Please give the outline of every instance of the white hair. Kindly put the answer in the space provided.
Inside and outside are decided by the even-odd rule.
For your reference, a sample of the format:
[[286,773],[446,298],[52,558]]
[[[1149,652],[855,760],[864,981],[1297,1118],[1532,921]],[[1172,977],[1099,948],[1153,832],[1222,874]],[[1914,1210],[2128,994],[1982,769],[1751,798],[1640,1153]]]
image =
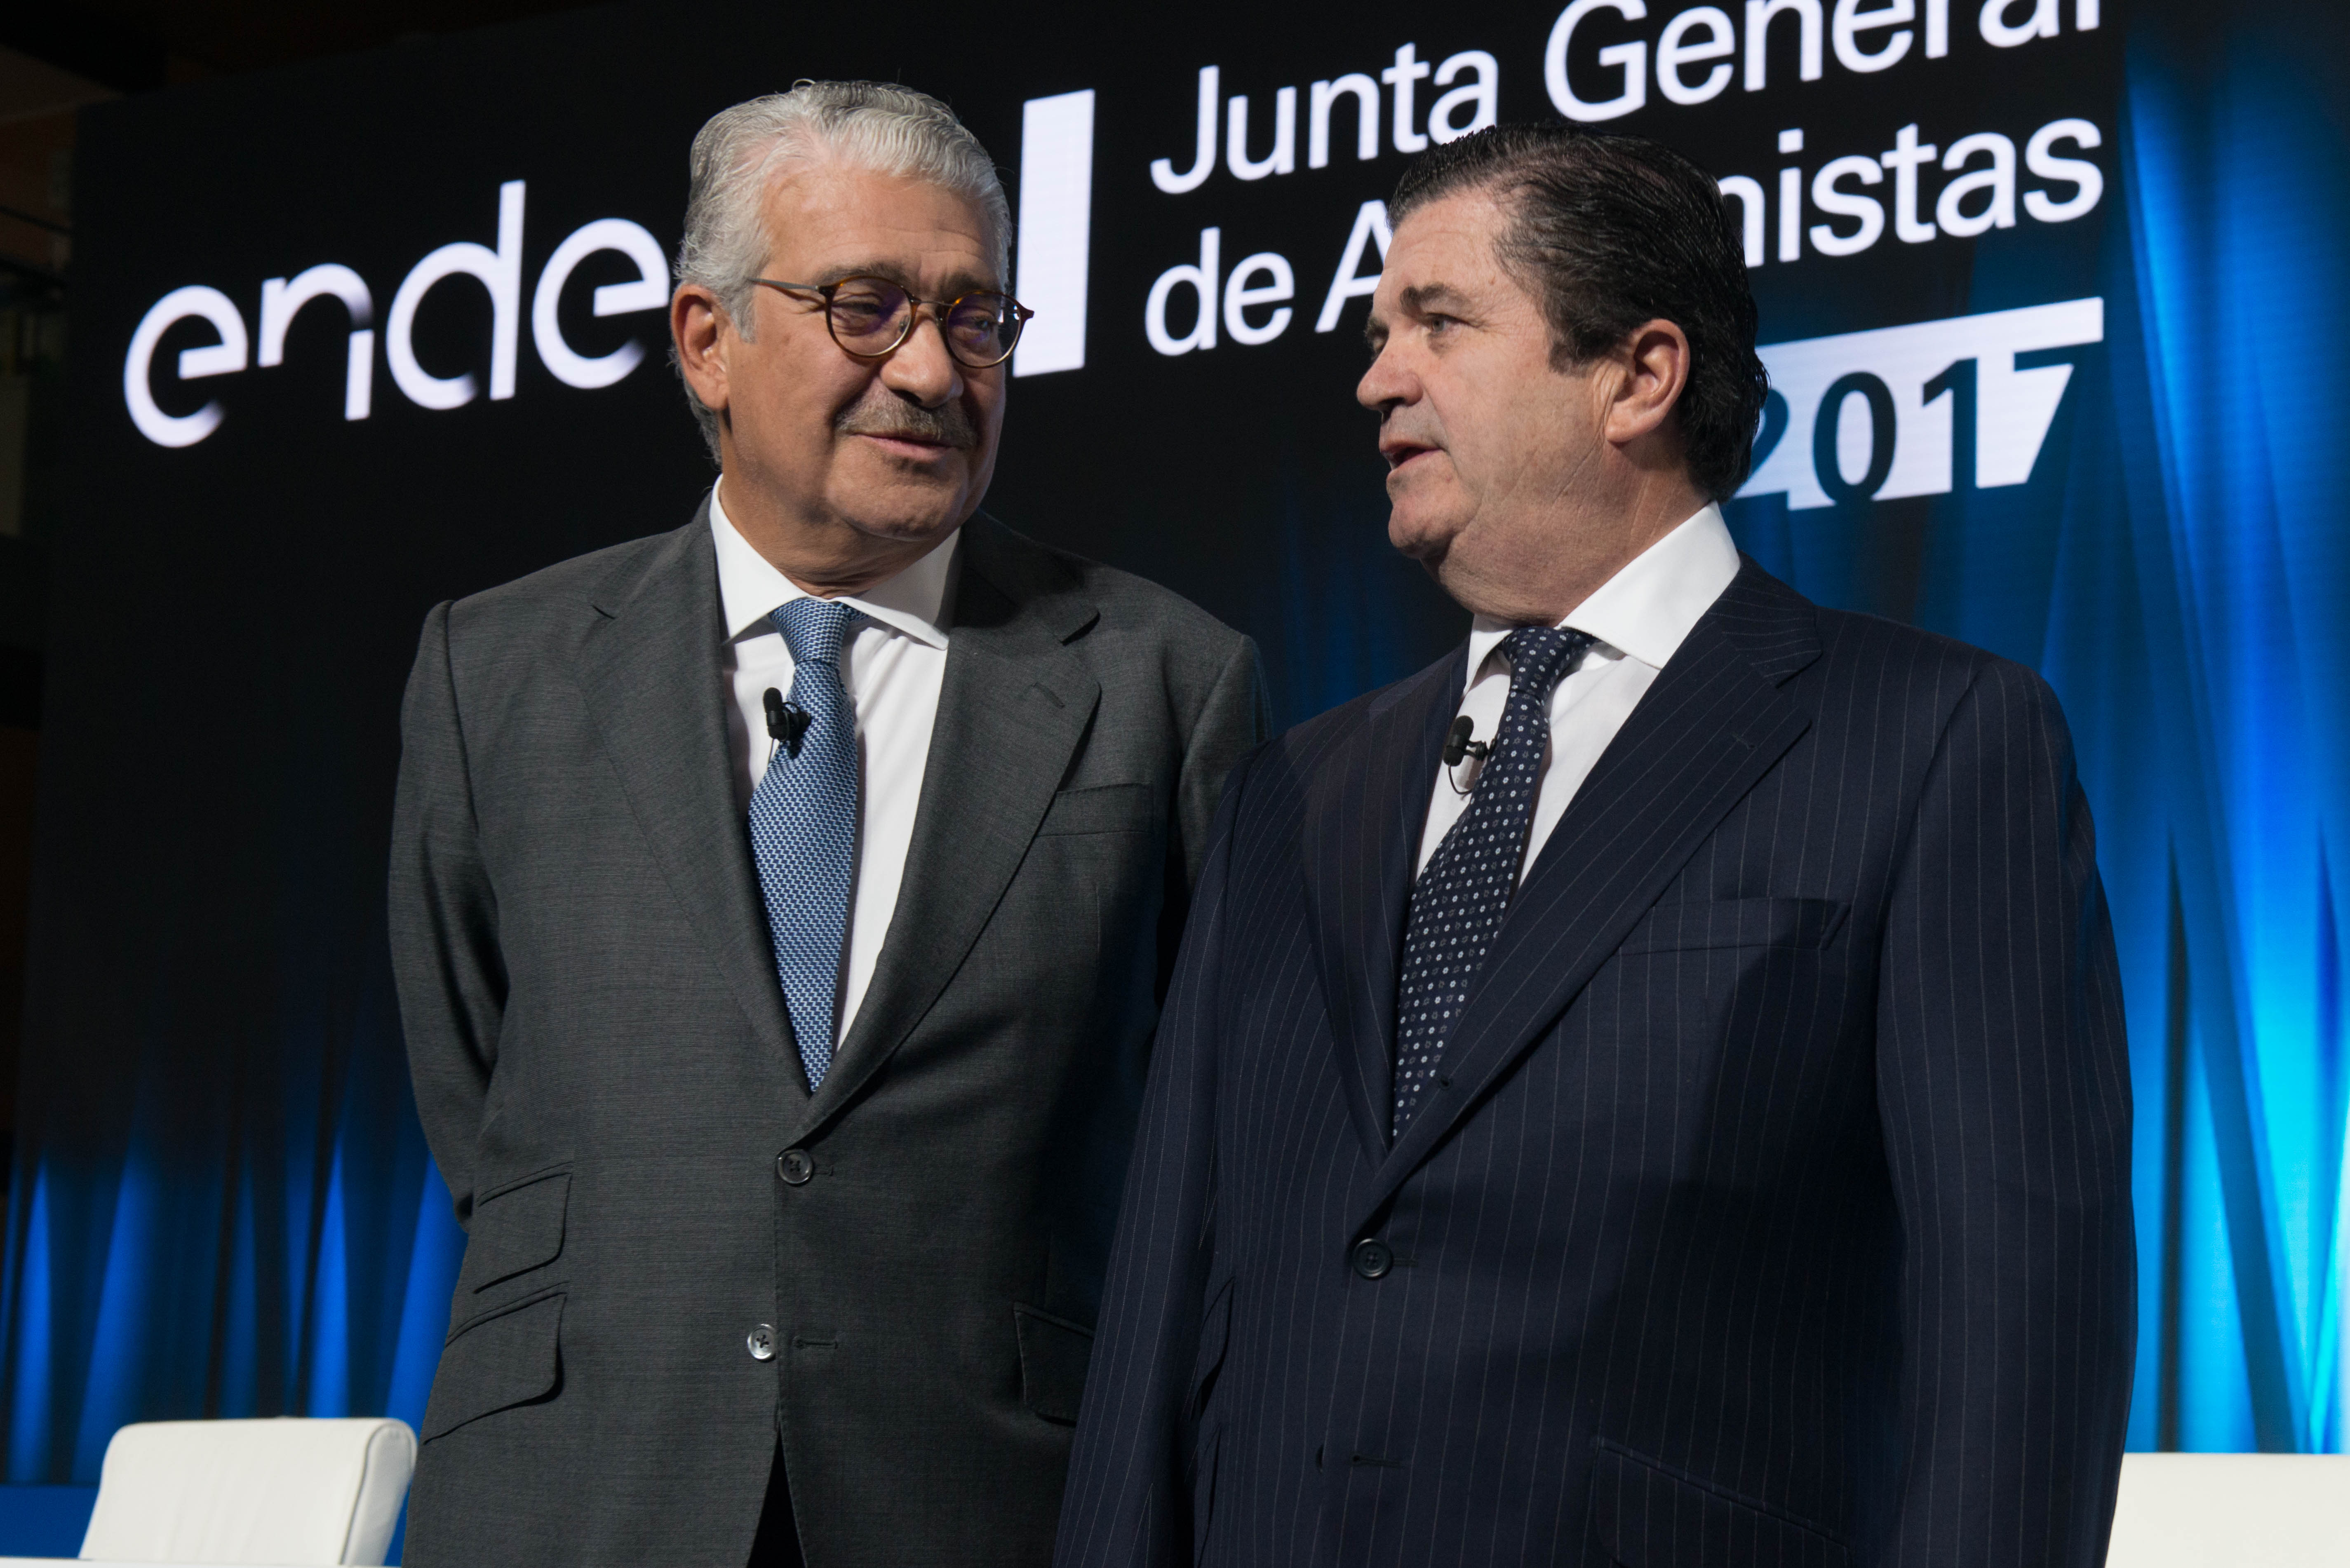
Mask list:
[[[822,157],[868,171],[931,182],[964,198],[979,211],[989,232],[1000,273],[1008,285],[1011,215],[997,169],[985,151],[944,103],[899,85],[866,81],[822,82],[802,80],[787,92],[768,95],[725,109],[704,124],[691,146],[689,202],[676,267],[677,279],[711,289],[743,338],[753,337],[753,279],[763,270],[774,239],[763,220],[766,192],[795,163]],[[687,398],[714,459],[719,452],[717,418],[687,385]]]

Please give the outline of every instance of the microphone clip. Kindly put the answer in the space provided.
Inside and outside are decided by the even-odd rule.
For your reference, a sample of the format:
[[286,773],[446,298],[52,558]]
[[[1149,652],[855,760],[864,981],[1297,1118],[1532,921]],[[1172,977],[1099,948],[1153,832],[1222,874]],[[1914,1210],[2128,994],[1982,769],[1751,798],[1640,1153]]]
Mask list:
[[767,731],[772,740],[790,755],[795,757],[800,742],[813,716],[784,697],[777,689],[770,688],[764,692],[763,699]]
[[1466,758],[1473,757],[1482,763],[1489,758],[1492,749],[1491,743],[1473,741],[1474,720],[1463,713],[1455,719],[1448,732],[1441,753],[1448,778],[1458,794],[1465,795],[1471,792],[1451,777],[1451,771]]

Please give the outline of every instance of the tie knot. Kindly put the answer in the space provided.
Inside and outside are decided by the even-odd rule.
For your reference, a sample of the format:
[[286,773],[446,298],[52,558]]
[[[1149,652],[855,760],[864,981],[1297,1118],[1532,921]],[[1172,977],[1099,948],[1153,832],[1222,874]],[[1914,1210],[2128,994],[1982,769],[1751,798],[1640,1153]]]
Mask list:
[[840,653],[849,628],[858,612],[841,602],[810,597],[791,600],[771,613],[770,618],[785,639],[795,664],[828,664],[838,671]]
[[1520,628],[1507,635],[1499,647],[1512,664],[1512,699],[1529,690],[1538,697],[1545,695],[1557,682],[1573,659],[1596,640],[1590,634],[1568,628]]

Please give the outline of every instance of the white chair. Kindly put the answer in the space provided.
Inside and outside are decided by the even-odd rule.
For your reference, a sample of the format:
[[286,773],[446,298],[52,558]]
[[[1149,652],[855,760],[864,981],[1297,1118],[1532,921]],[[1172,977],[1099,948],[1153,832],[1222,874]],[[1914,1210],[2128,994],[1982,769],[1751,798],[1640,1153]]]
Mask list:
[[2125,1456],[2106,1568],[2342,1568],[2350,1563],[2350,1456],[2133,1453]]
[[383,1564],[414,1467],[417,1440],[406,1423],[390,1418],[280,1418],[133,1424],[117,1430],[106,1451],[98,1497],[79,1558],[119,1563],[282,1564]]

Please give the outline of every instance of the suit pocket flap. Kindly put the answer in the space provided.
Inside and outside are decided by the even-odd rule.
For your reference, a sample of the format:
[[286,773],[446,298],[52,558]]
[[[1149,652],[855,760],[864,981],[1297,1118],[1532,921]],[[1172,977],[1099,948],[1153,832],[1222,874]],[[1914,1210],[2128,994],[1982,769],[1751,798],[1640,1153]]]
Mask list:
[[1052,1422],[1069,1424],[1076,1421],[1094,1338],[1093,1330],[1024,1304],[1014,1304],[1023,1378],[1024,1401],[1032,1413]]
[[1843,924],[1849,907],[1841,901],[1800,898],[1754,898],[1680,901],[1659,906],[1633,929],[1617,951],[1624,954],[1760,946],[1818,949],[1826,947]]
[[559,1325],[565,1297],[558,1293],[531,1300],[516,1307],[477,1320],[460,1330],[444,1347],[420,1436],[427,1441],[485,1415],[545,1397],[556,1389],[560,1377]]
[[1594,1464],[1593,1520],[1599,1539],[1610,1560],[1624,1568],[1742,1568],[1749,1564],[1770,1563],[1781,1568],[1849,1568],[1846,1546],[1818,1529],[1760,1504],[1677,1473],[1605,1443]]
[[499,1189],[477,1203],[471,1222],[463,1273],[469,1289],[476,1293],[510,1277],[548,1263],[560,1254],[564,1244],[570,1174],[561,1171],[534,1177]]
[[1193,1369],[1188,1403],[1191,1415],[1195,1417],[1204,1408],[1209,1390],[1225,1357],[1229,1343],[1232,1303],[1234,1277],[1229,1277],[1216,1290],[1201,1317],[1201,1329]]
[[1066,790],[1056,793],[1038,831],[1040,836],[1149,831],[1154,825],[1153,791],[1149,784],[1127,784]]

